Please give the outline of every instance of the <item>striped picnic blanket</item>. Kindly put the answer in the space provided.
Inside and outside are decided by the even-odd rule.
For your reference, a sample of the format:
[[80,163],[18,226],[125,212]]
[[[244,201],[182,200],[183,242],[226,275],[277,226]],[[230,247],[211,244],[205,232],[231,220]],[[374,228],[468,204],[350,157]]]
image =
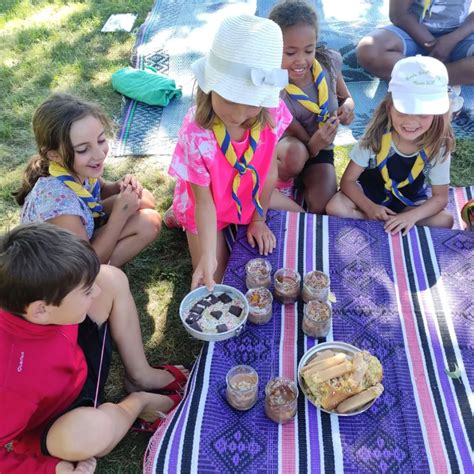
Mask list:
[[[297,269],[302,274],[315,268],[330,273],[332,291],[336,294],[332,329],[327,338],[316,340],[305,336],[301,329],[303,304],[283,306],[275,302],[272,321],[263,326],[249,325],[239,337],[218,343],[206,343],[193,371],[185,400],[151,440],[145,462],[145,473],[201,472],[205,473],[328,472],[472,472],[474,436],[473,410],[474,360],[474,300],[472,296],[474,285],[474,233],[441,229],[413,228],[406,237],[386,235],[381,223],[332,218],[307,214],[276,212],[269,215],[269,223],[280,244],[269,258],[274,270],[284,266]],[[320,412],[299,393],[297,416],[293,422],[280,426],[267,419],[264,413],[264,386],[270,378],[280,374],[295,379],[298,362],[308,348],[327,340],[345,341],[375,354],[383,364],[385,392],[367,412],[354,417],[340,417]],[[257,370],[260,379],[258,403],[248,412],[236,412],[225,402],[225,374],[235,364],[249,364]],[[225,276],[226,283],[245,292],[245,263],[256,254],[246,241],[245,229],[240,229]],[[450,378],[446,372],[459,369],[459,378]]]

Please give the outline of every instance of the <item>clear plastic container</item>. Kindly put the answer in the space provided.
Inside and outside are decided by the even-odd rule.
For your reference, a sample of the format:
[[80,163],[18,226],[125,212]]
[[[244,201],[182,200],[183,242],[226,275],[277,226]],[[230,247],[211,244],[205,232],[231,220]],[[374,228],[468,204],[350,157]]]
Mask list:
[[252,367],[245,365],[239,365],[231,368],[228,372],[226,377],[227,389],[226,394],[228,403],[234,408],[241,411],[248,410],[254,406],[257,400],[258,392],[258,374]]
[[326,337],[331,327],[332,313],[332,308],[330,302],[322,302],[318,300],[311,300],[304,306],[302,328],[303,332],[309,336],[316,338]]
[[295,417],[297,410],[298,389],[295,382],[285,377],[277,377],[268,382],[265,389],[265,412],[268,418],[277,423],[283,424],[289,422]]
[[327,301],[329,294],[330,283],[330,279],[328,275],[323,272],[315,270],[307,273],[304,277],[303,281],[302,298],[305,303],[307,303],[312,300]]
[[271,286],[271,273],[272,267],[270,263],[266,260],[262,258],[254,258],[256,259],[249,260],[246,265],[246,285],[248,289],[263,287],[268,288]]
[[274,279],[275,298],[283,304],[290,304],[295,302],[299,298],[300,290],[301,276],[295,270],[288,268],[281,268],[275,272]]
[[247,291],[246,296],[249,306],[249,310],[248,321],[249,321],[255,324],[266,324],[272,317],[272,312],[273,294],[266,288],[255,288]]

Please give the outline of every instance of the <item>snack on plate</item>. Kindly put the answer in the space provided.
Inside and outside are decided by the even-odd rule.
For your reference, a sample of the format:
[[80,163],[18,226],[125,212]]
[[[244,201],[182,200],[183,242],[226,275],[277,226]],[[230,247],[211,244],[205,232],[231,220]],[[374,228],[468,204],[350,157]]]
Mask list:
[[342,352],[327,350],[319,353],[314,357],[301,369],[300,374],[307,389],[307,394],[314,404],[326,410],[331,411],[335,410],[339,413],[349,413],[358,410],[371,401],[378,397],[383,391],[383,387],[380,383],[383,376],[383,369],[379,360],[367,351],[358,352],[352,357]]
[[231,330],[238,326],[241,322],[244,305],[240,299],[232,295],[225,292],[219,293],[211,293],[204,297],[194,301],[184,313],[185,321],[190,327],[199,332],[213,334],[226,332]]

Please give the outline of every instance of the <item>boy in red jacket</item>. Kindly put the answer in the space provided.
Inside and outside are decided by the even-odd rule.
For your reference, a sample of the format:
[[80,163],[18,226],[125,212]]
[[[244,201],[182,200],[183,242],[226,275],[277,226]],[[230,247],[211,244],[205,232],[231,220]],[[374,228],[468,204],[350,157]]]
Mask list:
[[[18,227],[0,238],[0,473],[39,473],[94,472],[96,458],[108,454],[124,436],[138,417],[148,422],[156,421],[160,412],[169,412],[180,399],[179,395],[168,396],[145,391],[162,389],[169,380],[164,377],[164,371],[150,367],[145,357],[137,314],[126,276],[117,268],[101,265],[89,244],[67,231],[49,224],[35,224]],[[115,343],[125,366],[126,386],[131,393],[119,403],[101,403],[101,396],[107,375],[111,351],[111,337]]]

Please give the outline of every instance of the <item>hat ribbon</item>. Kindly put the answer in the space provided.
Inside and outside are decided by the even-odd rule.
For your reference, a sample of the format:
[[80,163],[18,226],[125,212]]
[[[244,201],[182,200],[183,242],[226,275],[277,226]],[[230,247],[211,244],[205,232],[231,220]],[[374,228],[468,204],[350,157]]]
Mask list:
[[106,215],[100,202],[100,183],[98,179],[94,178],[90,178],[88,181],[92,188],[92,192],[90,192],[73,177],[67,169],[58,163],[54,162],[50,162],[49,167],[49,174],[62,182],[74,192],[88,207],[92,213],[94,219],[95,218],[102,217]]
[[325,123],[329,116],[328,103],[328,87],[325,73],[322,67],[318,61],[315,58],[311,69],[313,77],[314,84],[318,92],[318,103],[312,101],[304,91],[294,84],[288,84],[285,88],[291,98],[295,100],[308,110],[309,110],[315,114],[318,122]]
[[390,178],[387,166],[389,158],[389,153],[392,141],[392,133],[389,131],[382,136],[381,147],[380,151],[377,155],[376,159],[377,167],[383,177],[386,196],[382,204],[387,206],[392,200],[393,196],[400,200],[405,206],[414,206],[413,202],[401,193],[400,189],[414,182],[423,170],[428,160],[428,155],[425,149],[420,150],[414,163],[406,179],[398,183]]
[[288,73],[286,69],[275,68],[267,70],[267,69],[252,67],[244,64],[226,60],[218,56],[211,50],[208,56],[208,64],[215,69],[220,72],[227,75],[244,79],[249,80],[256,86],[259,87],[263,85],[267,85],[282,88],[288,83]]
[[249,144],[242,156],[238,159],[229,134],[224,124],[220,120],[213,123],[212,129],[221,150],[223,154],[229,163],[237,172],[233,180],[232,187],[232,198],[235,202],[239,221],[241,220],[242,208],[242,202],[238,196],[238,192],[241,178],[247,171],[251,171],[253,185],[252,190],[252,200],[258,213],[263,217],[263,209],[259,200],[259,189],[260,185],[258,173],[255,167],[250,164],[256,150],[260,136],[261,127],[259,123],[255,124],[250,131]]

